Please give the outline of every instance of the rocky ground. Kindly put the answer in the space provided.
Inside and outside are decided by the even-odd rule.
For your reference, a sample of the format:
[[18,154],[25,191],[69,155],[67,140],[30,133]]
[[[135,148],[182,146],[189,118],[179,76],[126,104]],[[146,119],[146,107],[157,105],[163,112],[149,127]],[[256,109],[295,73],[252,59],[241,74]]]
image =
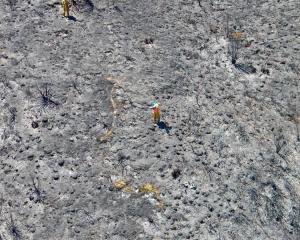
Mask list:
[[[264,0],[249,1],[135,0],[77,0],[77,9],[73,7],[69,21],[62,17],[59,0],[2,0],[0,6],[0,239],[68,240],[103,239],[119,240],[134,239],[300,239],[300,117],[299,94],[300,27],[299,16],[300,2],[295,0],[280,1]],[[161,103],[162,123],[153,127],[148,106],[154,98]],[[150,189],[142,189],[144,183],[152,184]]]

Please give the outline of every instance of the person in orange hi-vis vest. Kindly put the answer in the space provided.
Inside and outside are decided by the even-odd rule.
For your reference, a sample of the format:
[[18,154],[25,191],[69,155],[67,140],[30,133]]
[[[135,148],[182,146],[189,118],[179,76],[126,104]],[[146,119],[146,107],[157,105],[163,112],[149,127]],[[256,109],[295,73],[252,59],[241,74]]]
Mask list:
[[63,16],[68,18],[69,16],[69,14],[70,4],[68,0],[62,0],[61,3],[63,10]]
[[155,100],[151,102],[151,106],[150,108],[152,113],[153,121],[156,124],[158,124],[160,120],[160,104]]

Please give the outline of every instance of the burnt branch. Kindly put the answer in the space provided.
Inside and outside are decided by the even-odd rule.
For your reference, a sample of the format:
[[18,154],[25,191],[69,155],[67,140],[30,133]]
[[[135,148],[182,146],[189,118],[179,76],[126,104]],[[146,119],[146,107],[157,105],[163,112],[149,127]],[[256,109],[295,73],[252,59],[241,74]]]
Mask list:
[[228,48],[228,53],[231,58],[232,63],[235,64],[237,59],[238,59],[238,54],[240,46],[240,40],[234,39],[230,39],[229,45]]
[[[3,206],[3,205],[5,201],[3,197],[3,194],[1,194],[0,201],[0,216],[2,214]],[[0,239],[1,239],[1,238],[0,237]]]
[[73,89],[74,88],[81,96],[82,92],[78,87],[78,85],[74,79],[72,82]]
[[297,141],[300,142],[300,115],[298,116],[294,116],[293,120],[294,120],[296,127]]
[[126,160],[128,160],[128,156],[126,156],[122,153],[119,153],[118,159],[117,162],[118,166],[120,166],[122,174],[123,177],[126,169],[127,163],[126,165]]
[[33,176],[30,176],[31,178],[33,189],[33,196],[32,194],[31,199],[35,201],[36,202],[42,202],[44,200],[45,196],[44,192],[41,190],[39,178],[38,177],[36,181]]
[[16,117],[17,109],[14,107],[9,107],[8,109],[9,115],[7,119],[8,123],[8,125],[12,127],[15,123],[16,121]]
[[48,85],[47,82],[43,87],[41,90],[39,87],[38,88],[40,104],[41,109],[45,111],[47,109],[45,108],[50,108],[56,106],[60,105],[59,104],[57,101],[53,100],[53,95],[52,91]]
[[281,128],[279,129],[274,133],[273,131],[273,138],[276,151],[277,154],[279,154],[282,148],[286,146],[287,144],[287,143],[282,133],[282,129]]
[[225,31],[225,35],[228,39],[229,37],[229,16],[230,15],[226,14],[226,22]]
[[11,235],[14,240],[18,240],[22,238],[21,232],[15,222],[13,218],[12,213],[10,213],[10,219],[8,223],[7,224],[9,234]]

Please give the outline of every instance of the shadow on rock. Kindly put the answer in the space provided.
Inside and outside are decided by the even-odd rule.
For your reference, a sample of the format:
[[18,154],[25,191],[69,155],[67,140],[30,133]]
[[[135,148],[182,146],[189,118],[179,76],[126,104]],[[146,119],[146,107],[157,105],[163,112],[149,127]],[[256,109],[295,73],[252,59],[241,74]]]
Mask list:
[[236,68],[245,73],[250,74],[256,73],[257,69],[256,71],[256,68],[250,65],[242,64],[238,64],[234,63],[235,68]]
[[169,134],[171,129],[173,128],[169,126],[169,124],[163,121],[159,121],[157,124],[160,129],[164,129],[165,130],[167,134]]

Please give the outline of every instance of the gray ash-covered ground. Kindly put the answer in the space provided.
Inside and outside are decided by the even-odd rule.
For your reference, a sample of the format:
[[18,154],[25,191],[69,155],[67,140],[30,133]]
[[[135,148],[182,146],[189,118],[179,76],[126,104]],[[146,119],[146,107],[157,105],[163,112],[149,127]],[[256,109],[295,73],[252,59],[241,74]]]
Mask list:
[[[77,0],[78,11],[71,9],[72,20],[62,18],[59,0],[2,0],[0,4],[0,233],[0,239],[68,240],[105,239],[119,240],[138,239],[300,239],[300,116],[299,95],[300,25],[299,16],[300,2],[292,0],[282,1],[260,0],[255,1],[129,0]],[[154,127],[150,119],[149,103],[156,98],[161,104],[163,123]],[[145,183],[151,183],[160,193],[145,193],[136,191]],[[120,189],[115,185],[118,180],[126,181],[127,187]],[[232,57],[237,55],[236,63],[232,65]]]

